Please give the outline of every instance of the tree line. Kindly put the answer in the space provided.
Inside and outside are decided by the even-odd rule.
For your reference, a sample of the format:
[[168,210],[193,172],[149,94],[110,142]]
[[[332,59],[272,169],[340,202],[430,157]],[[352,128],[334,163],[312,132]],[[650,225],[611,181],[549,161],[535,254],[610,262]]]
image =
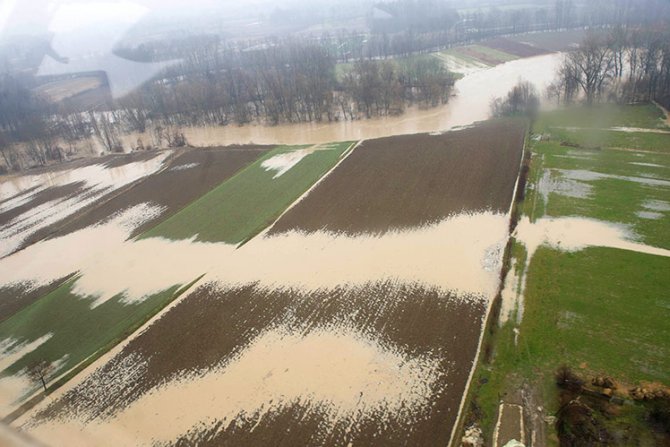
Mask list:
[[[448,101],[455,80],[440,61],[420,53],[506,33],[619,23],[606,38],[593,34],[567,59],[549,93],[559,101],[573,101],[582,90],[589,103],[614,94],[621,100],[660,99],[668,96],[667,35],[662,26],[655,29],[648,24],[668,15],[669,4],[660,0],[597,0],[577,5],[571,0],[546,1],[533,8],[503,10],[494,8],[458,13],[448,4],[434,0],[399,0],[378,5],[383,14],[368,17],[370,33],[344,31],[244,40],[228,40],[216,35],[191,36],[116,47],[117,55],[137,61],[179,60],[162,71],[156,78],[130,94],[92,110],[51,103],[34,91],[35,80],[10,67],[0,76],[0,151],[5,166],[40,164],[62,159],[94,138],[105,151],[121,151],[120,133],[151,130],[150,141],[137,142],[136,147],[186,144],[180,126],[242,124],[256,121],[266,124],[349,120],[402,113],[409,105],[433,106]],[[24,142],[26,149],[20,155],[10,149],[13,143]],[[511,104],[499,103],[498,109],[515,108],[516,99],[512,98]]]
[[22,85],[14,76],[6,75],[0,78],[0,149],[6,166],[17,166],[20,162],[8,143],[12,141],[26,141],[26,153],[33,165],[64,158],[80,142],[90,137],[95,137],[106,152],[121,151],[120,133],[131,131],[144,132],[151,127],[156,134],[151,137],[157,146],[187,144],[177,128],[181,126],[242,124],[253,122],[268,124],[349,120],[401,113],[408,105],[435,106],[448,100],[455,79],[437,58],[421,56],[402,61],[388,60],[359,60],[336,68],[336,59],[322,46],[294,41],[249,51],[222,51],[211,43],[195,47],[179,63],[168,68],[159,77],[113,103],[105,110],[75,110],[65,106],[53,104]]
[[147,121],[159,120],[166,124],[179,125],[224,125],[230,123],[243,124],[255,121],[271,124],[339,120],[401,113],[408,104],[434,106],[448,100],[454,79],[440,61],[431,57],[417,57],[402,61],[388,60],[358,60],[348,65],[336,66],[336,60],[320,46],[295,43],[249,52],[240,52],[221,57],[219,52],[213,52],[217,57],[202,55],[209,49],[195,50],[179,65],[170,68],[163,78],[147,85],[118,102],[118,108],[126,122],[133,130],[144,131]]
[[568,54],[558,70],[555,81],[548,88],[548,96],[555,99],[558,103],[570,103],[580,98],[584,99],[587,105],[602,101],[634,102],[655,100],[667,107],[670,106],[670,32],[665,25],[646,29],[618,27],[613,28],[608,34],[589,33],[576,50]]

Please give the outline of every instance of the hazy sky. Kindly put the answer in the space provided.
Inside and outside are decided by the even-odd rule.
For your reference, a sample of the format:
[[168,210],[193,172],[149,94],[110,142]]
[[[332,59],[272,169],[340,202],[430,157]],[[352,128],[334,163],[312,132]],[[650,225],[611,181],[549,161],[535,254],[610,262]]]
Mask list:
[[[133,24],[138,24],[137,29],[145,29],[155,23],[172,22],[171,26],[179,26],[180,21],[184,24],[184,28],[196,30],[203,24],[198,22],[199,16],[209,20],[250,19],[271,13],[275,8],[288,6],[316,10],[329,10],[339,3],[350,4],[356,0],[102,0],[0,0],[0,38],[18,35],[35,34],[58,36],[77,34],[89,39],[94,36],[109,39],[111,30],[115,29],[127,31]],[[469,7],[476,3],[485,3],[489,5],[496,2],[509,2],[514,0],[461,0],[454,3],[460,7]],[[519,3],[527,3],[541,0],[515,0]],[[380,0],[360,0],[361,3],[372,3]],[[116,33],[118,38],[122,37],[121,33]]]
[[[307,6],[329,8],[337,4],[339,0],[106,0],[102,1],[90,0],[0,0],[0,34],[20,34],[42,32],[49,30],[53,32],[66,32],[82,27],[89,26],[103,21],[110,22],[137,22],[142,16],[163,17],[186,15],[193,17],[198,13],[206,15],[210,10],[225,14],[244,14],[249,15],[266,13],[278,7],[299,4]],[[507,2],[511,0],[462,0],[456,3],[464,7],[476,2],[491,4],[497,2]],[[519,3],[528,3],[534,0],[518,0]]]
[[32,33],[42,31],[65,32],[103,22],[135,22],[148,13],[158,13],[162,14],[189,11],[205,11],[212,8],[219,9],[242,3],[238,0],[191,0],[187,1],[171,0],[109,0],[105,1],[83,0],[0,0],[0,32],[16,34],[21,33]]

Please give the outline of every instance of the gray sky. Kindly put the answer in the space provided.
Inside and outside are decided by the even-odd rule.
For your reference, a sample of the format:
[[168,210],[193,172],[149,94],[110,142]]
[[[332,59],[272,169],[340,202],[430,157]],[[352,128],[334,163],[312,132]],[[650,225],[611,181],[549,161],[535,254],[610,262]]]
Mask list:
[[[211,11],[223,14],[251,16],[269,12],[278,7],[302,5],[314,8],[332,8],[339,0],[101,0],[0,0],[0,33],[5,34],[34,33],[40,31],[66,32],[80,28],[94,25],[101,22],[130,22],[139,20],[142,16],[165,17],[194,16],[199,13],[205,15]],[[511,0],[462,0],[453,3],[461,7],[467,7],[475,3],[507,3]],[[535,0],[518,0],[517,3],[531,3]]]

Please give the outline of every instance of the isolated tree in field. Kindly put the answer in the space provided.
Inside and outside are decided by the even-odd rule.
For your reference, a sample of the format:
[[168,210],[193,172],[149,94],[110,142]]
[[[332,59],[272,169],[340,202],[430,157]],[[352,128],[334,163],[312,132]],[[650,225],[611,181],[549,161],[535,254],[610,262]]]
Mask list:
[[43,387],[45,394],[47,390],[46,383],[46,378],[54,371],[55,367],[53,363],[46,360],[41,360],[30,364],[27,368],[27,374],[30,379],[36,382],[40,382]]

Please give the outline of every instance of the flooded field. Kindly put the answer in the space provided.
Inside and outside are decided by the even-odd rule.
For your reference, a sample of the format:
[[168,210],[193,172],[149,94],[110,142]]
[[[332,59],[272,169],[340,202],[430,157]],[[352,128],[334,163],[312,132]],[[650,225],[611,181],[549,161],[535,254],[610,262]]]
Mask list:
[[128,159],[117,165],[100,163],[61,171],[32,175],[13,177],[0,183],[0,222],[0,239],[3,243],[0,247],[0,257],[5,256],[27,245],[48,235],[51,227],[87,207],[95,204],[111,194],[161,169],[166,159],[172,154],[169,150],[153,154],[146,160],[135,161]]
[[[63,303],[98,320],[102,311],[144,308],[166,299],[178,285],[193,283],[153,324],[92,367],[16,423],[31,434],[54,445],[117,445],[127,443],[181,443],[254,445],[272,440],[284,445],[309,444],[388,443],[428,445],[449,443],[476,357],[490,304],[498,289],[502,255],[508,237],[509,209],[521,159],[524,131],[522,123],[500,122],[451,133],[407,137],[338,146],[294,149],[269,153],[220,186],[249,179],[290,187],[320,157],[340,154],[332,171],[265,231],[238,247],[221,241],[196,241],[197,233],[184,237],[146,237],[128,241],[128,235],[162,209],[161,201],[144,202],[131,208],[145,217],[134,219],[125,213],[105,224],[91,225],[31,246],[3,260],[1,284],[48,284],[71,271],[78,275],[47,302]],[[15,317],[0,325],[10,335],[11,352],[24,353],[6,369],[0,384],[23,377],[21,366],[58,340],[63,347],[67,335],[60,326],[33,331],[29,337],[15,330]],[[258,191],[244,187],[232,190],[238,199],[254,205],[259,213],[274,203],[257,202]],[[161,172],[174,173],[198,169],[197,161],[185,160]],[[77,256],[54,262],[68,245],[86,247]],[[178,212],[185,221],[195,222],[201,212],[189,206]],[[478,169],[479,165],[495,167],[495,175],[462,176]],[[418,165],[413,172],[404,161],[410,147]],[[373,201],[356,201],[356,191],[372,195]],[[226,206],[210,195],[207,207]],[[328,202],[332,215],[314,205]],[[310,223],[304,230],[294,222]]]
[[[270,230],[271,235],[290,230],[311,232],[323,229],[335,233],[342,232],[351,235],[362,233],[380,234],[397,229],[405,229],[436,223],[448,216],[474,210],[504,213],[508,211],[520,162],[525,133],[525,123],[521,121],[503,120],[479,125],[475,128],[439,134],[428,134],[391,137],[365,141],[329,176],[307,197],[284,215]],[[370,170],[373,165],[379,173]]]
[[[51,422],[34,426],[34,433],[44,438],[79,433],[74,439],[97,439],[102,433],[115,434],[102,443],[111,446],[125,437],[149,441],[184,441],[216,445],[227,443],[248,445],[273,439],[287,445],[312,443],[331,445],[382,440],[428,444],[439,436],[446,444],[450,432],[443,422],[454,419],[460,401],[458,390],[467,378],[468,369],[455,367],[471,362],[469,351],[476,349],[484,305],[454,300],[436,290],[384,281],[361,287],[342,287],[328,291],[304,293],[294,289],[265,289],[252,286],[222,287],[205,283],[125,348],[123,352],[41,415]],[[431,327],[431,343],[425,343],[425,330],[411,323],[418,317]],[[188,335],[174,346],[175,329]],[[217,398],[211,399],[212,386],[222,391]],[[388,331],[388,321],[396,321],[397,329]],[[460,331],[453,333],[440,328],[457,326]],[[123,383],[124,387],[110,392],[113,383]]]

